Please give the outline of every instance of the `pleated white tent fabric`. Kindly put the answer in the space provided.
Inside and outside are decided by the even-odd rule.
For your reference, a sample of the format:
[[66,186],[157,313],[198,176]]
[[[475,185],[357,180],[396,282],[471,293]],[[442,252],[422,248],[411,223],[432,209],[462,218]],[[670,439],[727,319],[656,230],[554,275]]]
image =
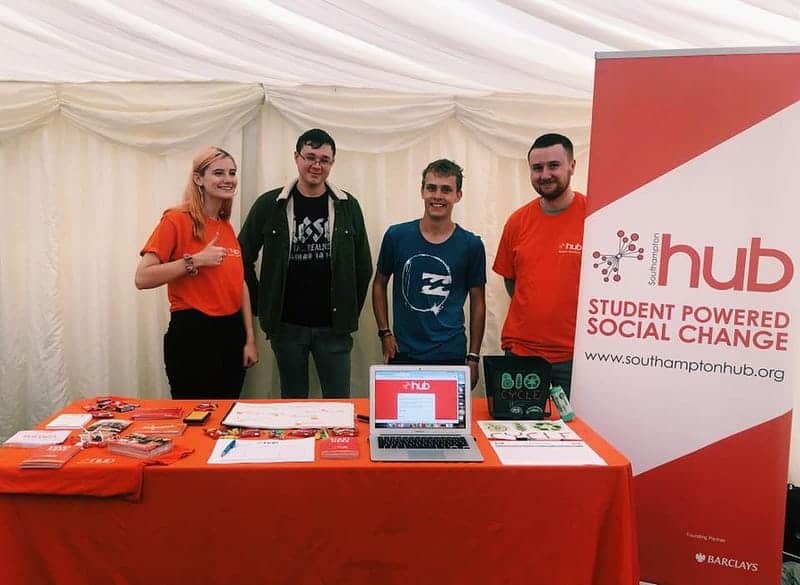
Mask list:
[[[137,2],[75,0],[24,3],[0,1],[0,175],[3,179],[0,258],[0,439],[31,426],[65,404],[80,397],[106,393],[144,397],[168,396],[161,352],[168,314],[165,289],[137,292],[132,282],[139,250],[165,208],[178,202],[194,150],[213,143],[235,154],[242,174],[232,221],[237,229],[257,195],[297,174],[291,156],[296,135],[310,127],[324,127],[337,139],[338,152],[331,179],[356,195],[363,207],[374,256],[387,225],[420,216],[419,183],[421,170],[429,161],[446,156],[465,167],[464,198],[457,208],[456,221],[483,237],[490,266],[508,213],[532,198],[524,156],[534,136],[552,130],[570,135],[577,147],[576,188],[586,188],[594,51],[800,45],[800,4],[783,0],[622,2],[520,0],[376,1],[141,1]],[[368,365],[381,359],[370,306],[365,307],[353,354],[353,394],[365,396]],[[485,353],[499,353],[499,336],[508,301],[500,277],[488,274]],[[269,346],[260,338],[261,363],[247,374],[247,397],[277,397],[278,380]],[[794,456],[791,474],[800,479],[800,464]]]

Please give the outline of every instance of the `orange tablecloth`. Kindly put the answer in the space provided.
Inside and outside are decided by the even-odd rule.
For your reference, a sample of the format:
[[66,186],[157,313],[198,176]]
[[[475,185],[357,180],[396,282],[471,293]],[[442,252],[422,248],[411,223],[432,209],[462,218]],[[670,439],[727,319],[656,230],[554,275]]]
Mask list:
[[[570,425],[607,461],[608,467],[510,467],[501,465],[477,426],[473,430],[486,461],[480,464],[374,463],[369,460],[366,425],[361,424],[359,460],[318,460],[312,464],[206,465],[213,443],[199,428],[190,428],[177,442],[196,451],[171,465],[143,467],[140,499],[133,501],[124,494],[112,497],[26,495],[0,486],[0,531],[0,583],[5,585],[49,583],[70,584],[232,583],[386,585],[403,583],[618,585],[638,584],[638,568],[629,461],[578,419]],[[15,449],[0,449],[0,477],[12,475],[20,457]],[[98,476],[131,467],[127,458],[97,468]],[[484,400],[474,401],[475,420],[489,418]],[[222,403],[207,425],[217,426],[230,403]],[[62,470],[48,472],[58,482],[68,467],[79,465],[75,458]],[[355,400],[357,412],[368,413],[367,400]],[[175,404],[165,401],[144,401],[148,407]],[[63,411],[78,412],[79,403]]]

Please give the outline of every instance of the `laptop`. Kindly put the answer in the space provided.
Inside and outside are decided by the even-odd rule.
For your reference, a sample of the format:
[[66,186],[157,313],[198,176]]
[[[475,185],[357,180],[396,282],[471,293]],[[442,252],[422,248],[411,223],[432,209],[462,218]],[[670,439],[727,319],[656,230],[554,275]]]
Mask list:
[[370,457],[374,461],[484,461],[471,433],[470,373],[468,366],[388,365],[373,365],[370,369]]

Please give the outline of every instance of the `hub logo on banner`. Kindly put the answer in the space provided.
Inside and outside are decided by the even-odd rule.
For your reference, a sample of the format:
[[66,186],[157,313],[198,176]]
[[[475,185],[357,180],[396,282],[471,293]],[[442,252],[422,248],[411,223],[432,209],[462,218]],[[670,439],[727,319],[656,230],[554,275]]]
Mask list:
[[[667,341],[675,340],[683,343],[717,345],[786,351],[788,347],[789,314],[783,311],[768,311],[729,306],[714,306],[668,303],[641,302],[603,298],[590,298],[586,333],[608,337],[618,335],[623,337]],[[678,287],[683,282],[690,288],[699,288],[702,274],[703,285],[718,290],[752,291],[769,293],[781,290],[791,282],[794,273],[793,262],[787,253],[780,250],[760,248],[760,238],[752,238],[750,250],[743,248],[736,249],[736,262],[731,279],[720,281],[712,274],[713,246],[705,246],[702,258],[695,249],[687,245],[672,245],[672,235],[655,233],[653,237],[652,254],[648,285],[667,286],[670,263],[677,263],[676,255],[683,254],[689,261],[688,276],[684,266],[680,265],[682,272],[672,277]],[[764,258],[776,260],[779,265],[766,268],[779,268],[777,278],[768,282],[759,281],[759,267],[763,276],[765,271],[762,262]],[[606,261],[615,274],[614,281],[620,281],[619,260],[626,256],[619,254]],[[643,248],[638,248],[635,258],[641,260]]]
[[[796,218],[800,216],[800,150],[796,144],[800,135],[800,53],[780,54],[610,58],[597,60],[588,200],[575,348],[572,398],[576,412],[630,458],[633,467],[642,579],[659,584],[706,585],[710,583],[774,585],[779,579],[792,404],[800,361],[797,326],[800,297],[794,270],[800,258],[800,239]],[[760,92],[741,92],[742,80],[747,78]]]
[[[701,274],[705,285],[718,290],[745,290],[759,292],[776,292],[786,287],[793,277],[794,270],[792,260],[785,251],[761,247],[761,237],[751,237],[750,248],[737,248],[735,270],[729,280],[717,280],[713,274],[714,247],[704,246],[702,258],[697,250],[688,245],[673,243],[671,234],[667,233],[661,239],[661,250],[658,275],[658,285],[663,287],[667,284],[670,261],[674,255],[684,254],[689,258],[691,267],[689,281],[689,287],[698,288]],[[776,260],[781,264],[780,278],[772,282],[759,282],[758,271],[764,258]]]

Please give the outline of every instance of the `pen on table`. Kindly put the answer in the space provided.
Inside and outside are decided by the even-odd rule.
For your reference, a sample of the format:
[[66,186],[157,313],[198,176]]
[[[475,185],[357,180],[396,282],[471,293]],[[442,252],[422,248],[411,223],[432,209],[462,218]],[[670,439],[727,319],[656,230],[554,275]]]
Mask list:
[[358,414],[357,413],[356,417],[358,421],[366,423],[369,423],[370,420],[368,415]]
[[224,448],[220,456],[221,457],[223,457],[231,451],[236,445],[236,439],[232,439]]

